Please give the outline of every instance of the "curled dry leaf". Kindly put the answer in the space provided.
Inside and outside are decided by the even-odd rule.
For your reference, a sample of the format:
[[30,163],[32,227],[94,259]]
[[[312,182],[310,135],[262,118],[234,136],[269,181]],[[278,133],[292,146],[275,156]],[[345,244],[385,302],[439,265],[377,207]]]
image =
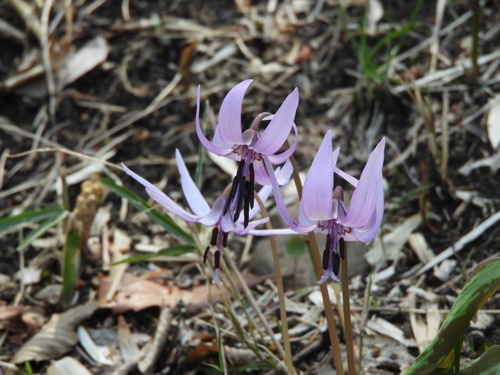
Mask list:
[[21,347],[12,360],[12,363],[16,364],[33,360],[37,361],[53,359],[58,357],[68,351],[77,343],[78,339],[75,330],[78,325],[93,314],[97,307],[97,302],[91,302],[86,304],[77,306],[61,314],[54,314],[46,325],[44,325],[40,332],[33,337]]

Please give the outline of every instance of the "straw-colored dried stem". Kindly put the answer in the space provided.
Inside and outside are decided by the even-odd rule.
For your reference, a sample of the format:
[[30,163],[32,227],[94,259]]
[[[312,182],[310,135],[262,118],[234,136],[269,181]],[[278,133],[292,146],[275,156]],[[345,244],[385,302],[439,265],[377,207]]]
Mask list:
[[[283,282],[280,267],[279,256],[276,241],[274,236],[269,236],[272,251],[274,268],[280,308],[280,313],[282,333],[285,350],[285,362],[287,367],[287,371],[290,375],[294,373],[293,364],[293,359],[290,340],[288,332],[288,325]],[[259,196],[255,193],[255,198],[260,207],[262,214],[266,217],[270,217],[265,206]],[[267,229],[272,229],[272,225],[269,220],[266,224]]]

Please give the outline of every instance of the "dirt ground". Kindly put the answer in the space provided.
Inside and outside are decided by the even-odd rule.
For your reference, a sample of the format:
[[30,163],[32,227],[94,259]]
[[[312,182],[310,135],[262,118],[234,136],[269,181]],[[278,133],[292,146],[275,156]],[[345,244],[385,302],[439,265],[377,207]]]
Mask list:
[[[65,374],[68,367],[96,374],[213,374],[223,351],[228,373],[274,373],[281,358],[277,347],[241,286],[220,290],[210,287],[210,261],[203,265],[202,250],[157,258],[110,266],[113,262],[187,244],[100,182],[96,174],[147,198],[144,190],[121,170],[122,162],[184,204],[174,155],[177,148],[211,204],[233,178],[222,164],[201,151],[195,128],[196,88],[201,86],[202,122],[211,137],[222,99],[236,83],[251,77],[254,81],[244,100],[243,123],[249,123],[261,111],[275,112],[285,97],[297,86],[301,97],[295,120],[300,133],[295,156],[299,170],[305,174],[326,131],[332,130],[334,147],[342,147],[338,166],[358,177],[369,154],[383,136],[387,140],[384,171],[386,216],[378,238],[370,244],[353,244],[349,276],[356,349],[366,374],[400,374],[432,338],[476,264],[500,252],[500,9],[495,1],[479,1],[479,19],[475,19],[472,2],[292,0],[288,1],[214,0],[206,1],[0,0],[0,218],[64,206],[60,220],[20,250],[20,244],[41,220],[26,221],[14,230],[0,229],[0,372]],[[295,258],[286,251],[287,239],[279,242],[296,373],[334,374],[319,287],[307,253]],[[225,270],[243,277],[272,331],[279,337],[280,319],[276,285],[267,241],[233,237],[229,245],[236,268]],[[500,340],[500,299],[496,292],[465,334],[461,361],[466,363]],[[72,259],[74,282],[68,298],[65,281],[71,226],[76,221],[79,235]],[[181,229],[203,231],[170,216]],[[292,188],[287,190],[288,201],[296,205]],[[46,332],[52,327],[61,331],[52,337]],[[25,346],[39,332],[39,342]]]

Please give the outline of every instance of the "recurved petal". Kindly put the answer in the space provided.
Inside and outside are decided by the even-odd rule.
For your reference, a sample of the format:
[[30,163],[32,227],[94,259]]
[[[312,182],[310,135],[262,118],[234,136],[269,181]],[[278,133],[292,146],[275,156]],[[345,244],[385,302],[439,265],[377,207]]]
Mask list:
[[217,126],[221,140],[227,144],[245,144],[242,136],[241,121],[242,102],[246,91],[252,81],[250,78],[241,82],[231,89],[226,96],[223,101],[219,111],[218,124]]
[[210,207],[204,198],[196,185],[189,174],[181,155],[179,151],[176,148],[176,160],[178,168],[181,178],[181,184],[184,195],[192,212],[193,212],[197,215],[203,216],[207,215],[210,210]]
[[297,127],[295,123],[293,123],[292,126],[295,134],[295,138],[293,144],[290,146],[291,147],[280,154],[274,155],[268,155],[269,160],[274,164],[280,164],[288,160],[295,150],[298,140],[298,131]]
[[214,226],[220,222],[222,221],[222,216],[223,210],[226,200],[225,196],[220,196],[220,197],[216,199],[212,208],[208,213],[208,214],[198,220],[198,222],[202,224],[203,225],[210,227],[210,226]]
[[302,198],[300,205],[303,214],[308,220],[317,222],[318,221],[332,219],[333,215],[332,208],[332,194],[334,182],[334,169],[340,149],[336,149],[332,154],[332,145],[331,132],[328,130],[306,176],[303,188]]
[[272,184],[263,161],[266,156],[263,156],[261,160],[255,160],[253,163],[255,176],[255,180],[258,184],[263,186]]
[[[315,229],[317,225],[305,226],[300,224],[295,221],[289,212],[283,199],[278,182],[274,173],[269,174],[269,179],[272,185],[276,203],[279,212],[281,217],[287,226],[295,232],[298,233],[306,233],[311,231]],[[272,165],[270,161],[266,158],[262,158],[265,164],[266,169],[272,171]]]
[[[199,119],[200,105],[200,86],[198,86],[197,91],[197,100],[196,115],[195,119],[196,131],[198,137],[203,146],[211,152],[217,155],[222,156],[227,156],[228,151],[226,146],[220,147],[211,143],[206,137],[203,132],[201,126]],[[216,133],[217,135],[217,128]]]
[[255,229],[249,230],[247,234],[260,237],[265,236],[286,235],[296,235],[297,233],[298,232],[292,230],[292,229],[287,228],[285,229]]
[[383,138],[369,156],[368,160],[363,170],[357,186],[353,194],[348,212],[342,224],[347,227],[360,228],[367,226],[372,217],[372,215],[375,210],[379,197],[379,189],[374,187],[379,183],[382,184],[382,170],[384,158],[385,138]]
[[249,222],[247,227],[245,228],[243,224],[242,220],[237,222],[235,228],[234,226],[233,231],[237,234],[242,236],[247,235],[250,231],[255,229],[256,227],[269,221],[269,218],[261,218],[263,219],[254,220]]
[[377,201],[375,209],[370,220],[366,226],[361,228],[354,228],[353,233],[359,241],[366,242],[372,241],[378,233],[382,222],[384,211],[384,195],[382,178],[381,176],[380,182],[376,188],[378,192],[377,195]]
[[294,121],[295,114],[298,106],[299,98],[298,88],[294,88],[296,89],[290,94],[286,98],[259,139],[255,144],[253,148],[256,151],[266,155],[271,155],[278,151],[285,141],[289,134]]
[[345,172],[337,167],[335,167],[335,173],[336,173],[345,180],[353,186],[356,187],[359,181],[358,179]]
[[176,214],[183,219],[190,222],[195,222],[199,220],[200,216],[198,215],[194,215],[186,211],[165,194],[152,184],[132,171],[128,168],[122,163],[122,167],[126,173],[137,181],[145,187],[148,195],[159,204],[169,211]]

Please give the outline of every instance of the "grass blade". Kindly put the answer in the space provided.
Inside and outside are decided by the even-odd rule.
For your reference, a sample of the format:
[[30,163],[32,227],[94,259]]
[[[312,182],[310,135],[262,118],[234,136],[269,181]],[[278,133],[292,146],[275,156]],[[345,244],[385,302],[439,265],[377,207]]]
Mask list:
[[24,212],[18,215],[2,218],[0,218],[0,233],[10,231],[21,227],[27,224],[32,223],[37,223],[56,216],[65,210],[59,206],[54,206],[39,210],[33,210]]
[[80,242],[80,234],[78,229],[74,228],[68,232],[64,249],[62,271],[62,293],[61,297],[63,306],[68,307],[71,303],[74,294],[77,278],[79,259],[79,252],[81,243]]
[[180,246],[175,246],[168,248],[162,249],[155,253],[151,254],[139,255],[130,257],[117,262],[112,264],[113,266],[124,263],[133,263],[147,260],[163,256],[172,256],[170,257],[182,255],[196,251],[196,247],[192,245],[178,245]]
[[39,226],[35,229],[29,232],[26,237],[22,240],[18,246],[17,250],[22,250],[27,247],[30,243],[42,235],[46,232],[51,228],[55,226],[64,220],[69,214],[69,212],[61,208],[59,210],[55,210],[48,218],[41,222]]

